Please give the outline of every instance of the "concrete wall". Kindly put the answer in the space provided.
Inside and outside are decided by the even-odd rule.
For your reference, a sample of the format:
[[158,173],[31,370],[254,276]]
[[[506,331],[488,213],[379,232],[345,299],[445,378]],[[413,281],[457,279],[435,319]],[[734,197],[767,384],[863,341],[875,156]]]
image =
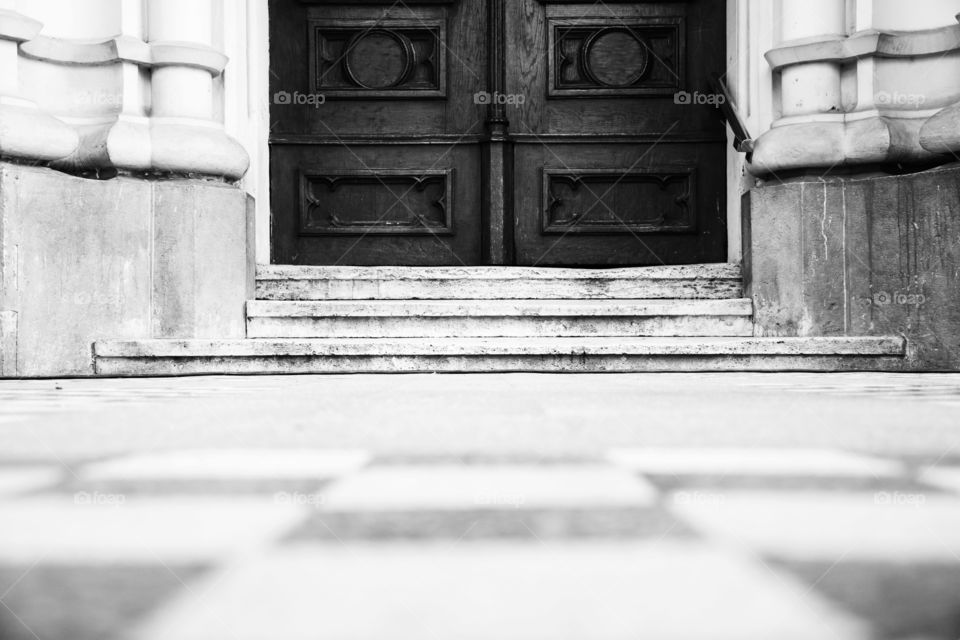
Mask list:
[[758,336],[857,336],[906,335],[913,369],[960,370],[960,166],[951,166],[916,174],[896,177],[815,179],[768,185],[751,191],[745,207],[745,272],[747,291],[755,303]]
[[92,343],[97,339],[184,338],[237,338],[245,336],[244,306],[254,289],[253,208],[241,188],[200,180],[152,181],[122,177],[107,181],[84,180],[47,169],[0,163],[0,372],[4,377],[92,375]]

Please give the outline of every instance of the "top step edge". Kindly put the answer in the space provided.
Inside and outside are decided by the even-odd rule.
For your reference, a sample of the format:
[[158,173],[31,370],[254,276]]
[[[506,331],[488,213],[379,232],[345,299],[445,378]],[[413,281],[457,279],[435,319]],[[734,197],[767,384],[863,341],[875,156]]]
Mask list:
[[590,269],[519,267],[350,267],[270,265],[258,265],[257,272],[257,281],[308,280],[391,280],[395,281],[446,280],[607,280],[633,279],[640,280],[742,280],[742,267],[738,264],[704,264],[694,265]]

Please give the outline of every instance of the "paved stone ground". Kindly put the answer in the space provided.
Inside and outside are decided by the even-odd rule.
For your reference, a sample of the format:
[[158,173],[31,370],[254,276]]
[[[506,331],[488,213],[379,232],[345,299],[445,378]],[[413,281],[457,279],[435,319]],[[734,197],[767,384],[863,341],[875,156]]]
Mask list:
[[0,382],[0,640],[272,640],[276,639],[597,640],[958,640],[960,636],[960,376],[788,375],[367,376]]

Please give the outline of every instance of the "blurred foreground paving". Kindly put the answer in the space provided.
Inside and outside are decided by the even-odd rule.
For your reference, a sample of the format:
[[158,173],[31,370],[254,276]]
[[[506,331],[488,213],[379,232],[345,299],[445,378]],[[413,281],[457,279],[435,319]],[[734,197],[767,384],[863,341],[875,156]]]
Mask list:
[[0,640],[173,639],[179,640],[368,639],[508,640],[707,639],[959,640],[960,636],[960,376],[736,375],[645,375],[371,376],[0,382]]

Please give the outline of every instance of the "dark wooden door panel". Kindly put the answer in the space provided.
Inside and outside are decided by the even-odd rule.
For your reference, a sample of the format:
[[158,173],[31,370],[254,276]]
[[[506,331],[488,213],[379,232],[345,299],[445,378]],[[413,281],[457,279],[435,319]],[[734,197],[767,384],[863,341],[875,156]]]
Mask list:
[[517,264],[559,266],[616,266],[718,262],[726,260],[725,200],[725,128],[715,107],[684,104],[680,92],[709,91],[709,73],[722,69],[724,58],[723,3],[706,1],[577,3],[524,0],[510,4],[508,58],[516,61],[508,78],[508,90],[527,96],[511,114],[511,136],[517,144],[513,181],[517,195],[514,215]]
[[434,265],[468,265],[480,263],[480,235],[479,154],[476,145],[353,145],[348,148],[336,144],[324,146],[308,145],[275,146],[273,153],[274,208],[287,214],[274,217],[273,233],[275,261],[284,264],[328,264],[373,266],[385,264]]
[[[272,93],[290,97],[288,104],[274,104],[272,111],[271,154],[273,260],[278,263],[368,265],[474,265],[481,261],[481,148],[478,142],[484,131],[485,107],[472,97],[485,86],[487,58],[485,1],[479,0],[379,4],[367,2],[304,0],[271,0]],[[315,106],[301,104],[295,93],[317,97]]]
[[716,108],[683,100],[682,95],[709,92],[709,74],[724,71],[724,4],[715,0],[577,2],[573,0],[426,0],[397,4],[372,0],[271,0],[272,92],[323,96],[312,109],[292,101],[273,105],[272,151],[273,261],[300,264],[411,265],[533,264],[545,266],[610,266],[718,262],[726,259],[725,200],[725,128]]
[[526,266],[607,266],[684,264],[726,260],[725,176],[714,169],[723,165],[726,150],[722,144],[628,144],[603,145],[554,143],[549,145],[517,145],[516,184],[530,186],[517,190],[516,221],[517,263]]

